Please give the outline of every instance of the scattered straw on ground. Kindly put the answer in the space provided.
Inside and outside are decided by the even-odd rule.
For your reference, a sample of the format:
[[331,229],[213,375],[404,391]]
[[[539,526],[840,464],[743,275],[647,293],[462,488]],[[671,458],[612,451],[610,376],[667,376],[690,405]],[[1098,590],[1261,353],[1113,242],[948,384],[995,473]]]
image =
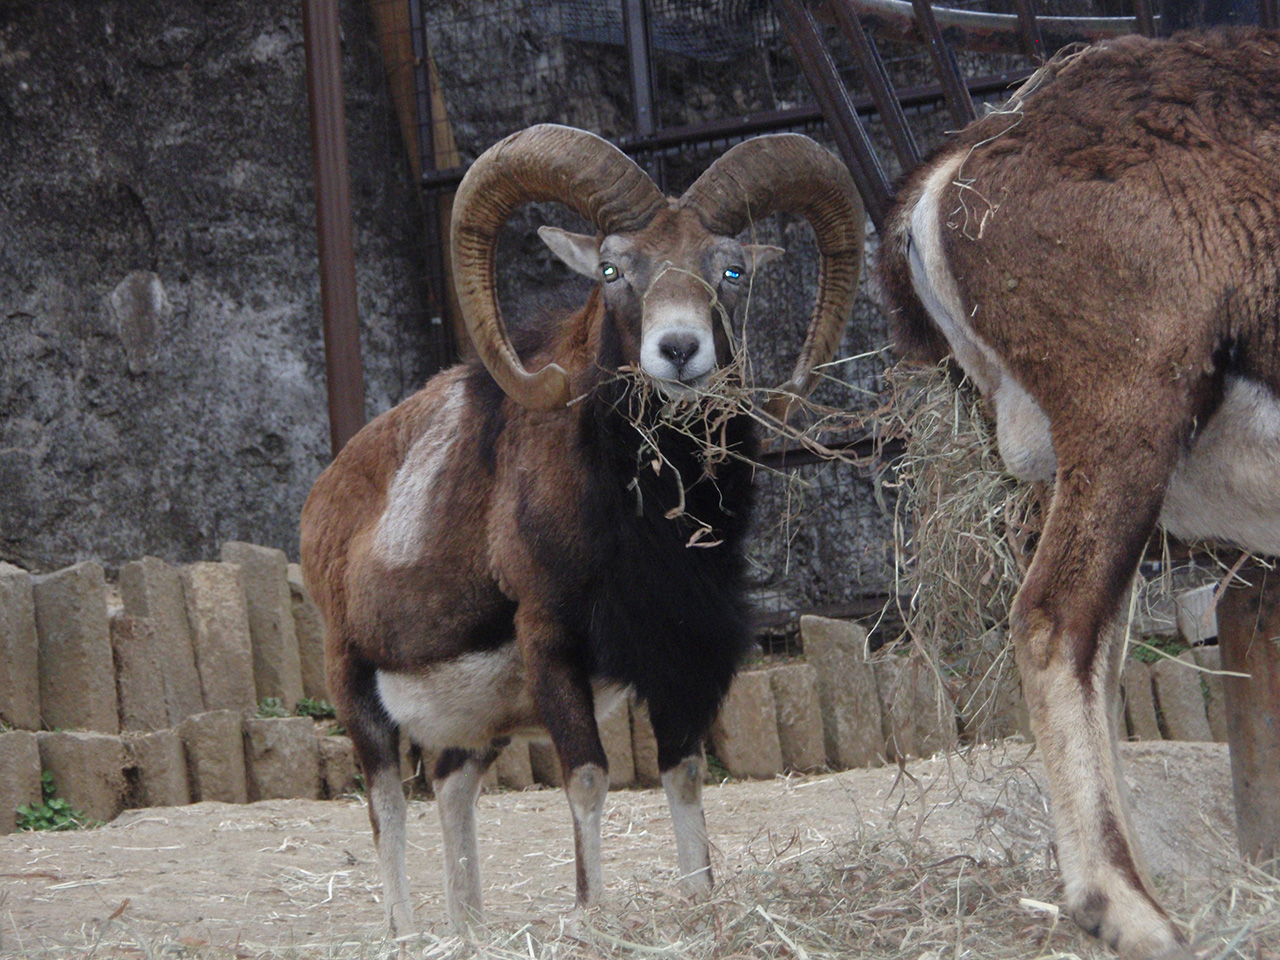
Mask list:
[[[660,790],[611,793],[604,828],[606,903],[588,912],[572,910],[572,843],[567,804],[558,790],[505,793],[482,797],[478,818],[485,895],[493,925],[465,943],[444,925],[436,813],[428,803],[410,803],[410,876],[419,922],[428,932],[404,943],[405,956],[516,958],[836,958],[934,960],[945,958],[1105,958],[1110,954],[1058,913],[1061,897],[1043,790],[1043,769],[1029,746],[1012,741],[957,757],[911,762],[902,776],[893,768],[710,786],[706,800],[719,884],[710,899],[691,904],[678,893],[665,801]],[[345,958],[395,956],[400,948],[381,937],[381,904],[365,809],[356,802],[273,801],[245,806],[218,804],[135,812],[108,827],[69,834],[1,837],[0,955],[47,960],[102,957]],[[1126,745],[1140,835],[1151,857],[1160,896],[1196,940],[1203,957],[1280,960],[1280,880],[1235,859],[1228,756],[1218,744]]]

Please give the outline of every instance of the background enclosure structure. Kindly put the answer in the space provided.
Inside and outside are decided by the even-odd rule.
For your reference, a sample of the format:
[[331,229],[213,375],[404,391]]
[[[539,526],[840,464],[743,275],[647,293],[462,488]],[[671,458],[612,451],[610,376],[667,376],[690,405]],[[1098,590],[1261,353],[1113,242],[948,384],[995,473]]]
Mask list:
[[[113,566],[148,552],[177,562],[212,558],[221,539],[248,538],[296,553],[296,517],[315,476],[328,460],[301,30],[296,3],[207,5],[180,2],[165,5],[107,2],[63,14],[37,3],[8,3],[0,17],[0,155],[8,175],[0,188],[0,557],[39,572],[88,558]],[[778,129],[797,129],[829,143],[829,134],[769,0],[561,0],[351,0],[340,5],[367,411],[370,417],[407,396],[448,356],[449,344],[439,210],[465,164],[499,137],[531,122],[554,121],[579,125],[619,142],[674,193],[741,136]],[[793,456],[784,475],[763,476],[754,591],[765,613],[871,611],[892,585],[892,495],[845,464],[797,465]],[[786,246],[790,255],[762,276],[748,317],[760,382],[784,380],[811,301],[816,267],[807,225],[775,217],[757,226],[757,239]],[[526,318],[579,295],[581,281],[555,261],[533,234],[540,222],[565,223],[566,211],[550,206],[526,210],[508,230],[501,259],[503,302],[522,305]],[[874,406],[887,334],[876,310],[864,297],[841,354],[866,357],[838,364],[817,399],[855,411]],[[891,75],[907,86],[937,83],[920,47],[883,45]],[[950,121],[927,90],[907,110],[923,146],[935,141]],[[832,25],[823,24],[829,47],[862,113],[872,112],[852,58]],[[643,77],[621,40],[638,27],[647,18],[649,68]],[[964,61],[971,77],[1026,68],[1016,57]],[[1095,12],[1086,0],[1050,5],[1072,13]],[[415,173],[425,177],[425,207],[412,187]]]
[[[831,147],[833,140],[780,20],[786,11],[769,0],[620,0],[535,3],[526,1],[374,0],[384,8],[382,23],[410,31],[412,42],[386,43],[389,73],[417,71],[413,116],[401,105],[408,146],[423,171],[428,213],[448,210],[448,197],[468,163],[497,139],[534,122],[558,122],[589,129],[617,143],[646,168],[665,192],[677,195],[717,156],[748,135],[785,130],[803,132]],[[753,591],[763,624],[780,629],[805,610],[872,617],[893,590],[893,496],[881,464],[862,468],[793,454],[766,458],[752,558]],[[785,215],[753,224],[754,240],[784,246],[787,256],[758,275],[745,322],[757,385],[781,383],[800,342],[815,288],[817,261],[807,225]],[[510,324],[536,322],[548,307],[580,297],[583,281],[561,265],[539,242],[534,231],[542,222],[583,230],[585,225],[556,205],[535,205],[516,215],[505,233],[499,264],[500,292]],[[878,405],[888,332],[882,316],[864,293],[829,378],[814,395],[818,403],[854,413],[843,431],[827,435],[857,458],[871,454],[870,435],[854,421]],[[887,68],[897,84],[910,89],[908,118],[924,150],[937,141],[950,124],[926,52],[918,45],[882,43]],[[841,75],[877,141],[892,177],[899,172],[851,51],[831,22],[820,27]],[[1021,56],[964,56],[962,66],[988,100],[1002,99],[1008,86],[1026,75],[1031,62]],[[432,289],[446,289],[445,217],[427,227]],[[1054,11],[1080,15],[1100,12],[1087,0],[1053,3]],[[955,5],[990,10],[1001,6],[963,1]],[[436,297],[435,310],[450,313],[446,297]],[[396,66],[395,49],[415,56]],[[399,4],[407,8],[400,19],[388,11]]]

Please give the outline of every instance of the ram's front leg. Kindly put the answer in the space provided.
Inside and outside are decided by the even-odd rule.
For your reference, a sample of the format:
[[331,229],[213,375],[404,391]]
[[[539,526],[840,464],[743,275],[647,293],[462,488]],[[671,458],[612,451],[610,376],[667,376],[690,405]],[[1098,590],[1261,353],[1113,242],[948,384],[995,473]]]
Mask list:
[[668,802],[675,836],[681,888],[691,897],[708,893],[712,886],[710,854],[702,797],[707,768],[701,732],[687,729],[688,724],[659,713],[653,716],[661,779]]
[[517,638],[525,655],[532,695],[558,754],[574,824],[577,902],[580,907],[598,903],[603,889],[601,865],[601,828],[603,809],[608,789],[608,764],[595,720],[593,691],[584,661],[584,647],[543,611],[521,607],[516,616]]

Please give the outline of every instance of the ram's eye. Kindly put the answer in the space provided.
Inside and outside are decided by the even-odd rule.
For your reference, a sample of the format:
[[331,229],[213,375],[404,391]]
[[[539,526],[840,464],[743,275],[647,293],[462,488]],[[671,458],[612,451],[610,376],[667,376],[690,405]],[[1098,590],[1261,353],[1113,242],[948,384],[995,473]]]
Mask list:
[[742,269],[735,267],[729,267],[724,272],[724,278],[735,283],[742,278]]
[[605,263],[601,265],[601,272],[603,279],[607,282],[612,282],[620,276],[620,272],[616,266],[610,263]]

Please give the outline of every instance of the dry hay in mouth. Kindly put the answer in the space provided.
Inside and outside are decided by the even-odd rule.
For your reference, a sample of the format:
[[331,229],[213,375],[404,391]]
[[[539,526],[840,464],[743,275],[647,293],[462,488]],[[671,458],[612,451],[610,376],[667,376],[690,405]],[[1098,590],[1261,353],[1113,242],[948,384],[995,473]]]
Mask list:
[[[680,502],[665,514],[670,520],[681,516],[694,523],[695,529],[688,546],[715,546],[712,525],[685,512],[684,486],[692,479],[680,476],[663,452],[662,435],[674,433],[691,440],[703,469],[698,479],[715,477],[718,466],[732,459],[747,462],[756,470],[774,474],[791,487],[804,487],[809,484],[796,473],[771,466],[728,441],[729,422],[743,416],[754,422],[762,451],[803,450],[825,460],[841,461],[867,470],[873,458],[861,458],[842,449],[842,441],[865,435],[876,414],[818,404],[813,399],[758,386],[748,347],[749,329],[744,318],[743,337],[735,336],[725,310],[713,303],[731,347],[731,360],[710,372],[699,386],[685,386],[681,396],[670,397],[655,380],[632,366],[623,366],[612,375],[628,383],[626,417],[641,436],[635,471],[650,470],[659,475],[668,469],[675,476]],[[820,378],[853,388],[837,379],[834,372],[842,365],[864,357],[836,358],[815,371]],[[788,417],[781,419],[769,411],[770,404],[782,398],[789,403]],[[638,477],[631,486],[638,491]],[[882,355],[883,350],[865,356]]]

